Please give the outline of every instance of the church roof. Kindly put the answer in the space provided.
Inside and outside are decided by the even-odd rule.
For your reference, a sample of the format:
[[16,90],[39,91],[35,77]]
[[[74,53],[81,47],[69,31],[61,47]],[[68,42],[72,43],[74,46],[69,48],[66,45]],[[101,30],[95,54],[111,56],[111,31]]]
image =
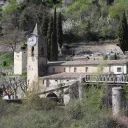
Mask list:
[[36,24],[34,28],[32,33],[30,33],[30,35],[28,37],[32,35],[38,36],[43,34],[41,32],[39,26],[36,22]]
[[116,65],[121,64],[119,65],[126,64],[128,63],[128,59],[124,59],[122,60],[100,60],[102,61],[96,60],[92,60],[78,61],[62,61],[48,62],[48,66],[73,66],[82,65],[80,66],[85,65],[96,65],[103,64],[107,65],[105,64],[110,65]]
[[37,22],[35,26],[35,27],[32,33],[34,35],[38,36],[39,35],[38,30]]

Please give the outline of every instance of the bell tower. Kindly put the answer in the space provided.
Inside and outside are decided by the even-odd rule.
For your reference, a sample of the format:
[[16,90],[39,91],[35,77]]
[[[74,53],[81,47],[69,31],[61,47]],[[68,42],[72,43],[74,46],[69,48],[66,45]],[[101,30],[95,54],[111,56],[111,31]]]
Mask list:
[[28,92],[30,89],[31,91],[34,86],[38,86],[38,78],[44,76],[46,73],[47,57],[47,46],[45,40],[43,36],[40,32],[38,27],[36,23],[36,25],[34,29],[32,35],[31,33],[27,41],[27,49],[28,47],[27,52],[28,52],[27,55],[27,78],[28,88]]

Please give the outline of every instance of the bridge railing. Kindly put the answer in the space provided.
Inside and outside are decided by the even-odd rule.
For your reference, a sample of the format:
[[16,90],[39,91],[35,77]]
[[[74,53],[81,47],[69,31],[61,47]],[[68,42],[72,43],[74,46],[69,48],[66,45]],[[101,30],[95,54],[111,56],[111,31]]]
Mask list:
[[106,82],[109,83],[107,82],[112,83],[128,83],[128,74],[121,74],[117,75],[113,74],[110,74],[106,75],[86,75],[86,77],[82,79],[84,80],[82,81],[89,82]]

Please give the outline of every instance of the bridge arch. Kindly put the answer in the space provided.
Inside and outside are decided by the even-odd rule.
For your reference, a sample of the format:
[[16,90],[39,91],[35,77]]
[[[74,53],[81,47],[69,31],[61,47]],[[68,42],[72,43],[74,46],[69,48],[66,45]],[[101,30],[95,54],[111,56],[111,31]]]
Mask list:
[[59,102],[59,100],[58,96],[54,93],[50,93],[48,94],[47,94],[46,98],[50,98],[48,99],[52,100],[56,102]]

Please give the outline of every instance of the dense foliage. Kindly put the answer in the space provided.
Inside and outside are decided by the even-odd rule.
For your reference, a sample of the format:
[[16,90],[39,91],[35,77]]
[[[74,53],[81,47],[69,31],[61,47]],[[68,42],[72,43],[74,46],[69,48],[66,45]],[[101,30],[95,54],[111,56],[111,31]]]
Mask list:
[[[58,54],[58,46],[57,41],[59,42],[62,47],[62,39],[61,41],[62,33],[62,22],[60,17],[59,20],[60,18],[58,27],[59,26],[57,30],[57,17],[56,8],[53,12],[55,13],[51,13],[52,10],[54,10],[53,7],[58,4],[60,3],[60,1],[52,0],[45,1],[39,0],[25,0],[25,1],[21,3],[17,3],[16,0],[10,0],[10,2],[8,6],[2,11],[1,20],[1,27],[2,29],[0,38],[0,42],[1,44],[5,44],[5,43],[9,46],[7,47],[11,47],[13,52],[14,52],[17,46],[23,44],[26,40],[26,36],[28,36],[33,30],[36,23],[39,25],[42,33],[45,38],[46,43],[47,41],[48,49],[48,59],[51,60],[57,60]],[[49,24],[48,22],[49,22],[50,17],[53,17],[53,23]],[[57,32],[59,31],[60,35],[58,36],[57,36]],[[48,29],[48,24],[51,25]],[[49,29],[50,27],[50,31]],[[48,37],[47,35],[48,33]]]
[[[56,43],[56,40],[61,48],[62,44],[62,40],[64,43],[85,42],[89,42],[93,41],[98,42],[117,42],[118,36],[118,32],[117,34],[120,19],[120,15],[125,11],[126,15],[125,15],[127,20],[128,12],[128,1],[126,0],[105,0],[107,1],[101,0],[74,0],[74,2],[69,6],[64,6],[64,8],[61,7],[63,7],[61,3],[62,2],[63,4],[63,1],[59,0],[43,0],[45,1],[39,0],[26,0],[22,3],[17,4],[15,0],[10,0],[10,5],[3,11],[2,12],[1,24],[3,29],[2,31],[3,35],[5,32],[6,34],[11,32],[8,30],[14,31],[18,28],[19,32],[24,31],[25,31],[27,36],[31,31],[32,31],[36,23],[40,24],[42,31],[43,34],[47,35],[48,31],[48,18],[50,21],[50,18],[53,14],[53,7],[55,6],[57,7],[57,11],[58,17],[53,19],[53,26],[55,25],[55,21],[54,20],[56,19],[57,24],[55,28],[55,36],[57,33],[57,39],[53,39],[55,40]],[[52,33],[47,36],[47,37],[49,41],[47,42],[50,42]],[[47,51],[51,51],[51,48],[49,47],[50,49]],[[64,36],[62,34],[63,32]]]
[[75,100],[68,105],[64,107],[64,106],[57,105],[56,103],[50,100],[46,99],[42,99],[37,96],[33,95],[31,95],[25,99],[24,100],[23,104],[8,104],[0,100],[0,127],[3,128],[32,128],[125,128],[117,122],[112,119],[109,114],[105,111],[104,107],[101,107],[102,103],[103,89],[101,88],[92,86],[92,87],[87,89],[86,97],[84,96],[82,100]]
[[47,34],[47,50],[48,60],[51,60],[51,55],[52,57],[51,53],[52,49],[51,44],[51,39],[53,28],[53,17],[51,17],[49,22]]
[[111,42],[115,41],[117,38],[117,33],[120,16],[123,12],[125,9],[126,14],[126,18],[128,14],[128,7],[127,9],[128,3],[128,1],[126,0],[83,0],[75,0],[73,4],[65,9],[66,11],[64,14],[66,20],[64,23],[64,33],[68,40],[64,41],[67,42],[76,42],[82,41],[86,42],[91,41],[99,41],[104,40],[102,41],[109,40]]
[[52,55],[51,60],[53,61],[57,61],[58,57],[58,48],[57,39],[57,35],[56,22],[57,18],[56,17],[56,7],[54,10],[53,24],[53,31],[51,37],[51,57]]
[[47,33],[48,29],[49,18],[45,15],[44,14],[42,23],[41,28],[42,34],[46,37],[47,37]]
[[63,41],[63,36],[62,23],[62,17],[60,12],[58,15],[58,16],[57,20],[58,18],[57,22],[57,42],[61,49]]
[[128,27],[127,20],[125,14],[125,12],[123,12],[121,18],[120,19],[118,33],[118,37],[120,45],[120,47],[122,50],[124,52],[128,50]]

